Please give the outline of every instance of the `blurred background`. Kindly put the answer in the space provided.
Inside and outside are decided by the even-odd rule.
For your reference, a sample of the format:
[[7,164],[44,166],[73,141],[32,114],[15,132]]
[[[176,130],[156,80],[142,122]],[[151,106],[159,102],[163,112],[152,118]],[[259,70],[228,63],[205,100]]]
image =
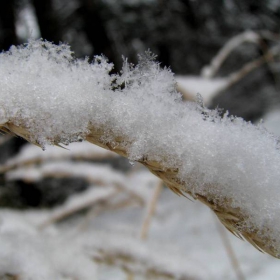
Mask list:
[[[61,42],[69,44],[77,57],[87,57],[91,60],[96,55],[104,54],[115,66],[114,72],[121,71],[123,56],[133,63],[137,63],[137,55],[149,49],[155,54],[162,67],[170,67],[175,74],[178,89],[186,101],[196,101],[198,92],[208,108],[216,108],[255,123],[264,119],[264,127],[280,137],[280,0],[259,1],[251,0],[215,0],[209,1],[193,0],[2,0],[0,3],[0,50],[8,51],[11,45],[26,43],[28,40],[42,38],[57,44]],[[280,271],[275,270],[276,264],[268,257],[254,257],[259,253],[233,239],[241,260],[238,267],[227,249],[223,238],[215,226],[209,226],[208,210],[193,208],[188,208],[191,203],[173,195],[169,190],[163,189],[157,181],[151,178],[137,165],[132,165],[124,159],[97,150],[88,155],[90,147],[86,146],[62,152],[58,149],[42,152],[36,147],[32,147],[20,138],[9,135],[5,135],[0,138],[0,169],[1,173],[0,206],[4,209],[38,210],[59,208],[64,214],[59,218],[53,217],[51,212],[45,217],[46,223],[55,224],[74,213],[74,221],[79,220],[93,211],[100,229],[108,229],[109,225],[120,235],[124,234],[146,237],[152,217],[155,221],[154,230],[151,224],[152,242],[158,239],[164,227],[166,231],[161,240],[169,245],[177,238],[180,244],[174,245],[179,255],[189,260],[205,271],[205,275],[183,273],[179,278],[172,271],[165,274],[160,270],[161,279],[213,279],[273,279],[271,275],[280,275]],[[102,214],[104,209],[114,209],[110,204],[111,195],[105,196],[105,207],[86,201],[81,203],[81,208],[71,212],[65,205],[69,198],[101,185],[109,185],[113,182],[105,182],[96,175],[99,180],[92,178],[96,166],[112,168],[104,172],[100,169],[97,173],[111,178],[110,172],[125,177],[123,198],[118,198],[119,212],[113,218]],[[127,210],[130,205],[126,200],[127,196],[132,196],[137,207]],[[266,262],[271,274],[258,268],[260,262]],[[187,213],[201,214],[200,225],[198,219],[192,220]],[[108,276],[102,279],[137,279],[126,275],[115,278]],[[142,273],[145,279],[157,279],[155,275]],[[210,246],[206,241],[212,233],[214,242]],[[123,266],[136,277],[140,273]],[[184,218],[186,229],[177,228],[181,223]],[[138,192],[135,181],[143,183]],[[187,254],[182,253],[179,248],[190,249]],[[205,262],[214,257],[208,267]],[[185,239],[198,241],[190,244]],[[154,213],[157,205],[159,216]],[[98,257],[106,263],[107,258]],[[117,224],[111,225],[114,220],[118,220]],[[76,165],[82,163],[89,164],[85,166]],[[175,214],[177,206],[180,213]],[[40,225],[35,218],[36,227]],[[147,269],[147,263],[141,263]]]

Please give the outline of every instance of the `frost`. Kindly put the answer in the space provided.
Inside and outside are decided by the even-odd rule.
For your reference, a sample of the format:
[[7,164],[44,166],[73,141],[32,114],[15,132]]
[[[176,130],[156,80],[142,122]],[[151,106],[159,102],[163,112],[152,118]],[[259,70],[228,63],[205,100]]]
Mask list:
[[98,129],[105,127],[108,134],[102,136],[104,143],[112,141],[111,133],[126,140],[129,159],[134,162],[146,157],[162,164],[167,169],[175,166],[179,169],[178,180],[186,182],[185,190],[210,197],[222,204],[224,200],[236,209],[240,208],[248,219],[240,224],[240,229],[259,230],[259,236],[263,235],[262,228],[272,229],[270,236],[275,243],[280,245],[280,206],[279,199],[280,157],[276,139],[259,126],[255,126],[240,119],[225,115],[220,117],[219,111],[200,107],[195,103],[184,103],[175,88],[175,81],[170,69],[161,69],[159,64],[148,54],[140,56],[138,65],[132,66],[125,61],[124,68],[120,75],[109,74],[113,67],[104,57],[96,57],[94,63],[75,59],[68,46],[64,45],[57,46],[45,41],[31,41],[28,45],[11,48],[10,52],[0,54],[0,108],[5,109],[5,119],[16,125],[25,127],[32,136],[31,141],[43,146],[48,144],[68,143],[86,138],[90,124]]
[[78,141],[83,138],[87,131],[88,125],[92,117],[92,111],[96,109],[96,114],[99,114],[100,104],[96,104],[96,100],[101,93],[107,94],[113,79],[108,73],[112,69],[112,65],[107,63],[103,57],[96,57],[96,63],[90,64],[85,60],[76,60],[72,57],[72,53],[67,45],[56,46],[46,41],[33,41],[23,47],[12,47],[9,52],[0,54],[1,67],[0,66],[1,82],[1,103],[6,103],[1,105],[5,105],[6,117],[12,122],[17,125],[23,125],[29,128],[34,135],[34,139],[42,146],[48,143],[52,143],[58,137],[61,143],[66,143]]

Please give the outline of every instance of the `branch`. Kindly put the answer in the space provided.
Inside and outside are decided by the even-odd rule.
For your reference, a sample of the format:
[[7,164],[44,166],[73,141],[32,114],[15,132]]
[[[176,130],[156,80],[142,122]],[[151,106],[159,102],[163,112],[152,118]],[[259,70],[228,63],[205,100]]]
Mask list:
[[246,64],[240,69],[237,71],[231,74],[226,78],[224,79],[226,80],[225,84],[218,89],[215,93],[215,96],[217,96],[221,93],[225,91],[241,80],[246,76],[263,65],[270,62],[273,62],[276,57],[279,56],[280,52],[280,48],[279,47],[275,47],[267,52],[267,53],[257,59]]
[[209,78],[213,78],[216,74],[224,62],[231,53],[233,51],[240,45],[246,42],[255,43],[255,44],[259,44],[261,39],[265,39],[274,41],[279,40],[279,35],[266,30],[264,31],[259,31],[258,33],[253,31],[246,31],[230,39],[222,48],[218,53],[212,60],[208,66],[203,67],[202,72],[202,76]]
[[86,61],[74,59],[69,47],[64,45],[56,46],[46,41],[34,41],[25,46],[13,47],[9,52],[0,54],[0,107],[0,124],[3,131],[9,131],[26,139],[32,143],[43,147],[47,144],[57,145],[84,140],[126,157],[133,161],[141,163],[162,180],[173,191],[179,195],[189,195],[210,207],[229,231],[239,237],[246,239],[257,248],[276,257],[280,257],[280,232],[279,175],[280,157],[277,140],[262,128],[230,116],[220,116],[218,112],[209,110],[200,104],[182,102],[181,97],[176,91],[173,75],[168,69],[161,69],[149,52],[140,57],[139,64],[131,67],[125,60],[121,75],[110,74],[112,67],[103,57],[97,57],[94,64],[90,64]]
[[93,205],[107,200],[115,196],[121,191],[111,187],[109,187],[102,189],[94,189],[87,192],[83,194],[77,196],[73,199],[69,201],[64,205],[55,210],[53,214],[47,219],[41,223],[37,228],[41,230],[52,224],[56,223],[80,211],[93,206]]

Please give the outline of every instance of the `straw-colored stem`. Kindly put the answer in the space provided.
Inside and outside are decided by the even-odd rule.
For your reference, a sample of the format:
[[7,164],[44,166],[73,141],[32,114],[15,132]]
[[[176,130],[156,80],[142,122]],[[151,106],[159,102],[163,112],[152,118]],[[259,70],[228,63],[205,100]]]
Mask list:
[[236,279],[241,280],[245,280],[245,276],[244,276],[239,263],[236,255],[233,248],[232,247],[228,235],[227,237],[227,233],[225,230],[221,225],[221,224],[216,221],[217,227],[217,229],[221,237],[223,243],[226,250],[226,252],[232,267],[236,275]]
[[151,199],[148,203],[147,206],[146,213],[141,229],[140,234],[140,238],[142,239],[146,239],[148,235],[148,232],[150,225],[152,217],[153,217],[156,210],[156,207],[158,199],[163,187],[163,182],[160,180],[155,189]]
[[56,223],[76,213],[92,206],[97,203],[101,201],[104,201],[113,197],[120,191],[116,189],[109,192],[105,195],[99,198],[93,198],[93,199],[89,201],[70,208],[63,209],[55,213],[45,221],[41,223],[38,227],[41,230],[52,224]]
[[[220,200],[215,199],[211,194],[200,194],[195,192],[191,178],[186,179],[183,181],[178,178],[179,166],[175,166],[172,168],[166,168],[163,163],[149,159],[149,155],[146,155],[138,161],[149,169],[151,172],[164,181],[165,185],[169,187],[174,192],[179,195],[188,195],[200,201],[212,209],[219,219],[229,231],[241,239],[245,239],[260,251],[265,252],[275,257],[280,258],[280,254],[277,245],[270,235],[270,229],[265,227],[259,228],[253,226],[249,228],[241,226],[248,220],[248,216],[244,209],[236,208],[232,207],[232,201],[228,198],[220,198]],[[90,126],[86,140],[94,144],[117,153],[122,156],[128,157],[128,151],[131,143],[131,139],[125,139],[125,136],[116,135],[105,127],[98,127]],[[32,142],[32,138],[27,129],[15,125],[11,123],[6,123],[1,130],[10,131]],[[104,142],[104,136],[108,136],[109,133],[110,135],[111,142]],[[218,187],[214,185],[209,185],[208,188],[211,189]],[[59,145],[59,141],[53,143]]]
[[[260,237],[260,232],[256,229],[240,230],[240,226],[248,217],[241,209],[232,207],[230,200],[217,201],[210,195],[206,197],[195,192],[191,189],[192,184],[191,180],[187,181],[179,180],[177,175],[179,171],[178,167],[170,168],[165,168],[161,163],[149,159],[148,155],[139,160],[138,161],[149,169],[153,174],[162,179],[166,186],[167,186],[174,192],[179,195],[188,195],[200,201],[212,209],[224,226],[232,233],[241,239],[245,239],[260,251],[265,252],[275,257],[280,258],[279,254],[275,246],[269,245],[270,244],[274,244],[269,235],[270,229],[262,229],[261,234],[267,233],[265,237]],[[113,140],[114,146],[110,143],[104,143],[102,140],[102,136],[108,131],[91,127],[90,128],[90,133],[87,137],[87,141],[117,153],[120,155],[127,157],[128,141],[117,136]],[[209,188],[213,188],[216,186],[209,186]],[[125,141],[126,145],[122,145]]]

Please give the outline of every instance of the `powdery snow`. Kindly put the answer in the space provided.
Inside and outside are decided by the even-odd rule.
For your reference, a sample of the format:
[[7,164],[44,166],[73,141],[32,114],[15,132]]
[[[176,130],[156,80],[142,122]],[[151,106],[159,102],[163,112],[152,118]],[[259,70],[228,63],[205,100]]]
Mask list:
[[[154,62],[151,54],[140,56],[138,65],[134,67],[125,62],[121,75],[109,74],[113,66],[101,57],[97,57],[95,63],[90,64],[85,60],[75,60],[67,45],[56,46],[46,41],[32,41],[26,46],[12,47],[10,52],[0,54],[0,103],[1,123],[11,122],[17,125],[27,128],[32,136],[31,140],[42,146],[55,143],[67,143],[84,139],[88,132],[89,125],[104,128],[115,136],[126,140],[129,158],[136,161],[146,156],[160,163],[166,168],[179,167],[178,179],[190,183],[185,189],[221,201],[231,201],[232,208],[239,208],[248,219],[239,225],[242,230],[259,230],[259,236],[263,227],[270,229],[269,236],[273,243],[269,245],[279,248],[280,240],[280,205],[279,200],[280,156],[277,139],[269,134],[261,126],[255,126],[240,119],[225,115],[220,117],[218,112],[209,110],[197,103],[182,103],[180,95],[176,92],[173,74],[167,69],[161,69],[158,63]],[[104,142],[113,141],[109,133],[103,137]]]

